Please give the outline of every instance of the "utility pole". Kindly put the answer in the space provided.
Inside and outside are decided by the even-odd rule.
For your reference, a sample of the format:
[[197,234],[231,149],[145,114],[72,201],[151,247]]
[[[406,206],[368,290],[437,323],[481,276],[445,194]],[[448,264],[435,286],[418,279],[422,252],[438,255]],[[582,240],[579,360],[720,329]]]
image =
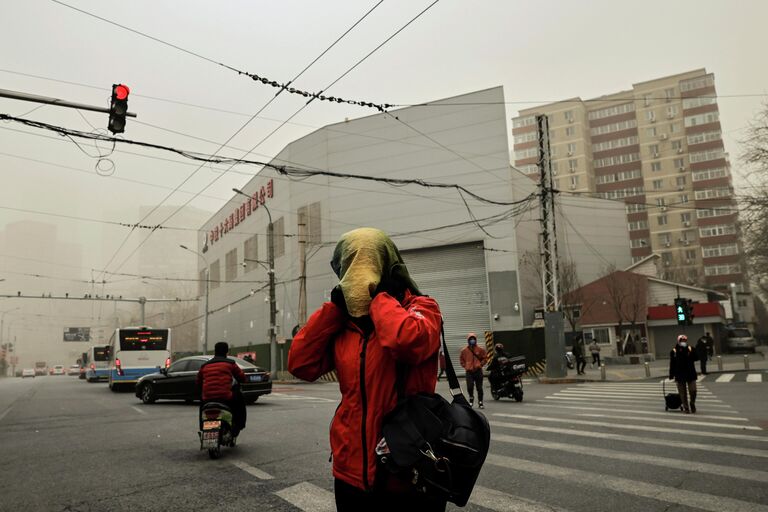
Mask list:
[[[259,205],[266,210],[268,217],[268,227],[267,231],[268,245],[269,298],[270,312],[269,326],[270,346],[270,371],[273,375],[277,375],[277,361],[276,322],[276,315],[277,311],[276,304],[275,275],[274,252],[274,229],[273,220],[269,209],[263,202]],[[242,195],[251,199],[251,196],[236,188],[231,189],[236,193]]]
[[307,319],[306,270],[307,259],[306,255],[307,235],[307,216],[305,212],[304,215],[300,214],[298,227],[299,231],[299,263],[300,267],[299,286],[298,321],[299,328],[303,327],[306,323]]
[[564,318],[560,306],[558,274],[559,269],[557,245],[555,194],[554,182],[550,155],[549,124],[547,115],[537,115],[536,119],[538,135],[538,160],[540,179],[539,188],[541,220],[542,289],[545,312],[545,342],[546,374],[547,378],[561,378],[567,375],[565,360]]
[[210,266],[206,258],[200,253],[182,244],[179,247],[193,253],[200,257],[205,262],[205,280],[204,325],[203,354],[207,355],[209,337],[209,302],[210,280]]

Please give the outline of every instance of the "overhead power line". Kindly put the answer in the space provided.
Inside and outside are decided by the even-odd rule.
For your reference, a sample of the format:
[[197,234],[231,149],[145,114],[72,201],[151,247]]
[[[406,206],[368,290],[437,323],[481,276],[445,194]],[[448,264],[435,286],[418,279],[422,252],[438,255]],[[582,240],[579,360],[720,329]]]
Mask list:
[[[251,79],[256,82],[278,89],[278,94],[283,91],[306,98],[310,101],[317,100],[340,104],[345,104],[377,109],[382,113],[394,105],[361,100],[355,100],[324,94],[327,88],[321,90],[316,93],[291,86],[295,79],[287,82],[281,82],[250,72],[243,70],[172,43],[84,10],[65,3],[59,0],[50,0],[55,3],[138,35],[205,61],[219,66]],[[383,2],[381,0],[364,16],[344,33],[334,43],[307,66],[299,75],[302,74],[326,53],[342,38],[359,24],[371,12]]]

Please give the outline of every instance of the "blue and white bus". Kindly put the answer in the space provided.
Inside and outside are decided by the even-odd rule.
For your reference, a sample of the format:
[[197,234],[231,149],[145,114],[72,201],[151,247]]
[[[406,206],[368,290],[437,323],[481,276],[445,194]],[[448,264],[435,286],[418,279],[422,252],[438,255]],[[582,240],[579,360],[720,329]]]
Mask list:
[[110,359],[108,380],[110,389],[114,391],[126,387],[133,387],[139,378],[147,374],[156,372],[161,368],[169,368],[171,361],[171,334],[170,329],[164,328],[157,329],[149,327],[130,327],[126,328],[117,328],[110,340]]
[[102,380],[107,382],[109,374],[109,360],[110,346],[94,346],[90,347],[85,355],[85,377],[88,382],[94,382]]

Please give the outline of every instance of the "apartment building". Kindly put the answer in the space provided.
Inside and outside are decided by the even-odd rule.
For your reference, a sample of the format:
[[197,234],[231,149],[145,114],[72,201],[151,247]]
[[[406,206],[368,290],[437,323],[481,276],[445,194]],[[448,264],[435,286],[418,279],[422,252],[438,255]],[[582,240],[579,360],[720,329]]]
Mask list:
[[729,159],[723,144],[716,93],[714,74],[698,70],[635,84],[631,89],[587,100],[578,97],[520,111],[513,124],[515,166],[534,180],[538,180],[536,114],[549,115],[551,154],[556,187],[564,194],[590,195],[625,202],[632,257],[635,262],[653,253],[660,254],[664,279],[720,289],[728,288],[731,282],[743,289],[745,279]]

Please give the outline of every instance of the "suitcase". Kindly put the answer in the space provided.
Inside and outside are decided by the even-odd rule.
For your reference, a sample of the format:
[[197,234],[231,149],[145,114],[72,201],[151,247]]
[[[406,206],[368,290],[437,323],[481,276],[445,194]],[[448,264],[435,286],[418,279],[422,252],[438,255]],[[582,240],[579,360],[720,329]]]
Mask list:
[[666,383],[662,382],[664,398],[665,398],[665,411],[672,410],[678,410],[682,408],[682,401],[679,393],[666,393],[665,388],[665,384]]

